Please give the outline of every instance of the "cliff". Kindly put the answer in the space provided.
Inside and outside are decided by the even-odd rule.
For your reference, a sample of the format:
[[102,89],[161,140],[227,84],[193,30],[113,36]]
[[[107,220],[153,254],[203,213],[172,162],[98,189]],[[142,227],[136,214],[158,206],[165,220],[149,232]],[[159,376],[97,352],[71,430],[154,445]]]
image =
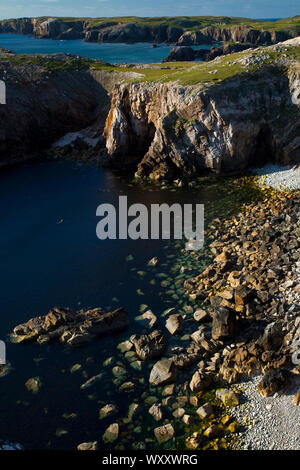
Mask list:
[[[134,83],[124,84],[116,87],[112,95],[112,104],[105,128],[107,155],[104,164],[121,168],[130,164],[138,164],[136,176],[154,178],[173,178],[184,175],[193,176],[206,169],[218,172],[238,172],[250,165],[271,161],[285,163],[300,162],[300,120],[299,103],[300,83],[299,46],[300,38],[275,46],[248,51],[219,58],[207,64],[200,64],[191,68],[189,72],[176,72],[176,82]],[[183,86],[193,80],[196,84]]]
[[[63,136],[68,132],[81,130],[89,126],[96,126],[92,130],[96,136],[101,136],[110,106],[110,94],[115,84],[135,77],[135,74],[125,71],[121,74],[114,70],[107,71],[105,63],[77,58],[63,54],[49,55],[17,55],[6,50],[0,49],[0,80],[4,80],[6,87],[6,105],[0,104],[0,166],[14,163],[31,158],[39,156],[42,151],[49,148],[54,141]],[[92,68],[93,64],[100,69]]]
[[0,135],[0,166],[37,156],[61,137],[70,132],[89,130],[89,137],[98,141],[96,148],[85,142],[85,152],[91,151],[101,165],[120,169],[133,168],[138,177],[169,178],[197,175],[205,170],[220,172],[239,172],[251,165],[266,162],[299,163],[300,147],[300,76],[300,37],[277,45],[248,50],[219,57],[206,63],[180,62],[122,67],[113,66],[102,62],[64,54],[46,55],[17,55],[6,50],[0,51],[0,80],[6,81],[7,105],[0,105],[1,130]]
[[300,32],[300,24],[299,17],[289,18],[273,22],[268,22],[244,18],[208,17],[140,18],[97,18],[93,19],[85,18],[79,19],[51,18],[23,18],[0,21],[0,33],[11,33],[30,34],[39,38],[64,39],[82,39],[93,42],[149,42],[160,43],[164,42],[184,46],[197,45],[209,42],[218,41],[249,43],[253,45],[272,44],[298,36]]

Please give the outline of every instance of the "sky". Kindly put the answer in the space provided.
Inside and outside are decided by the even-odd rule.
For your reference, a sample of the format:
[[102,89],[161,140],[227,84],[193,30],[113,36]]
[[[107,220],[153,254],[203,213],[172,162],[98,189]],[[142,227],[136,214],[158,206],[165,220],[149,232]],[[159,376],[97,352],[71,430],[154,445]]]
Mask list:
[[0,18],[10,18],[44,16],[99,17],[116,16],[199,16],[203,15],[222,16],[235,16],[253,18],[279,18],[300,15],[300,9],[299,0],[25,0],[0,0]]

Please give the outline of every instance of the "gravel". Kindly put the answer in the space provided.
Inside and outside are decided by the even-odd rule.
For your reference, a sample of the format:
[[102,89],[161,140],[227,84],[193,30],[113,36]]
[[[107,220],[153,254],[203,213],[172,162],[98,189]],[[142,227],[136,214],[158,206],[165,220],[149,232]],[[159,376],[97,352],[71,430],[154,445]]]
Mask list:
[[262,186],[269,186],[279,190],[289,189],[292,190],[300,189],[300,165],[292,166],[281,166],[270,164],[262,168],[258,168],[252,169],[250,171],[260,176],[258,182]]
[[276,393],[273,397],[263,397],[258,393],[257,386],[263,376],[258,376],[246,382],[241,383],[235,386],[243,391],[242,395],[244,403],[233,409],[231,413],[244,427],[245,431],[238,433],[239,443],[239,448],[246,450],[300,450],[300,405],[293,405],[293,396],[299,387],[299,382],[285,395],[278,396]]

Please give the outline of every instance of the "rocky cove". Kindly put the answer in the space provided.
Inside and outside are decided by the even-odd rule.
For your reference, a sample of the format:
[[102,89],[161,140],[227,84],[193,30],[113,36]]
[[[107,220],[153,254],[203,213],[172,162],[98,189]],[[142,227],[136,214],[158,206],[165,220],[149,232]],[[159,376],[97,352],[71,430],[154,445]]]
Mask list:
[[[262,375],[258,388],[263,397],[298,387],[299,366],[292,363],[295,341],[299,335],[299,193],[264,191],[255,186],[255,177],[232,176],[259,162],[299,163],[299,110],[292,98],[298,95],[297,41],[246,53],[186,70],[179,65],[122,68],[69,56],[20,57],[3,50],[1,76],[8,84],[8,108],[1,106],[4,125],[1,182],[2,200],[9,200],[11,213],[6,211],[7,228],[3,229],[2,257],[5,261],[2,283],[5,294],[1,310],[7,312],[3,333],[23,344],[8,343],[9,365],[1,370],[1,384],[6,405],[2,407],[1,436],[12,442],[19,442],[26,448],[133,449],[215,449],[240,447],[246,426],[233,412],[243,401],[243,392],[232,385],[258,373]],[[182,243],[96,246],[94,211],[98,200],[109,200],[124,191],[134,200],[181,201],[200,200],[206,207],[206,245],[202,252],[186,252]],[[75,139],[62,147],[58,140],[70,131]],[[111,172],[109,168],[131,170],[131,177]],[[17,430],[10,411],[16,412],[22,425]],[[14,214],[20,213],[22,233],[20,237]],[[111,327],[120,314],[122,320],[113,334]],[[300,394],[294,397],[296,411]],[[19,166],[6,166],[18,162]]]

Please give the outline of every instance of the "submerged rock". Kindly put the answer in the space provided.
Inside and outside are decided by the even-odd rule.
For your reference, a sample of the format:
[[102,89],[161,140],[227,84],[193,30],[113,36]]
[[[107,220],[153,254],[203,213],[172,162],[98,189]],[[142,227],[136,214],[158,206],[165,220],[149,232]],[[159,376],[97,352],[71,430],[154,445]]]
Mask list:
[[117,414],[118,410],[117,406],[113,404],[108,404],[106,405],[100,409],[99,414],[99,419],[101,420],[114,415]]
[[39,391],[42,385],[42,381],[41,381],[40,377],[29,378],[25,383],[25,387],[26,385],[27,390],[34,394],[37,394]]
[[134,346],[137,354],[140,359],[145,360],[150,360],[161,356],[165,349],[165,341],[164,336],[158,329],[147,335],[135,335],[131,336],[130,341]]
[[154,429],[154,433],[156,438],[159,443],[163,443],[168,441],[173,438],[174,434],[174,430],[173,426],[170,423],[165,425]]
[[118,423],[113,423],[108,427],[102,437],[104,443],[111,443],[118,439],[119,433],[119,427]]
[[177,335],[180,334],[183,328],[184,321],[181,315],[179,314],[173,314],[169,316],[166,322],[166,327],[169,332],[173,335]]
[[178,371],[172,360],[173,359],[162,359],[156,363],[153,367],[151,371],[149,380],[150,384],[157,385],[166,385],[175,382],[178,374]]
[[93,441],[95,442],[88,442],[82,443],[77,446],[77,450],[82,451],[91,451],[98,450],[99,448],[97,441]]

